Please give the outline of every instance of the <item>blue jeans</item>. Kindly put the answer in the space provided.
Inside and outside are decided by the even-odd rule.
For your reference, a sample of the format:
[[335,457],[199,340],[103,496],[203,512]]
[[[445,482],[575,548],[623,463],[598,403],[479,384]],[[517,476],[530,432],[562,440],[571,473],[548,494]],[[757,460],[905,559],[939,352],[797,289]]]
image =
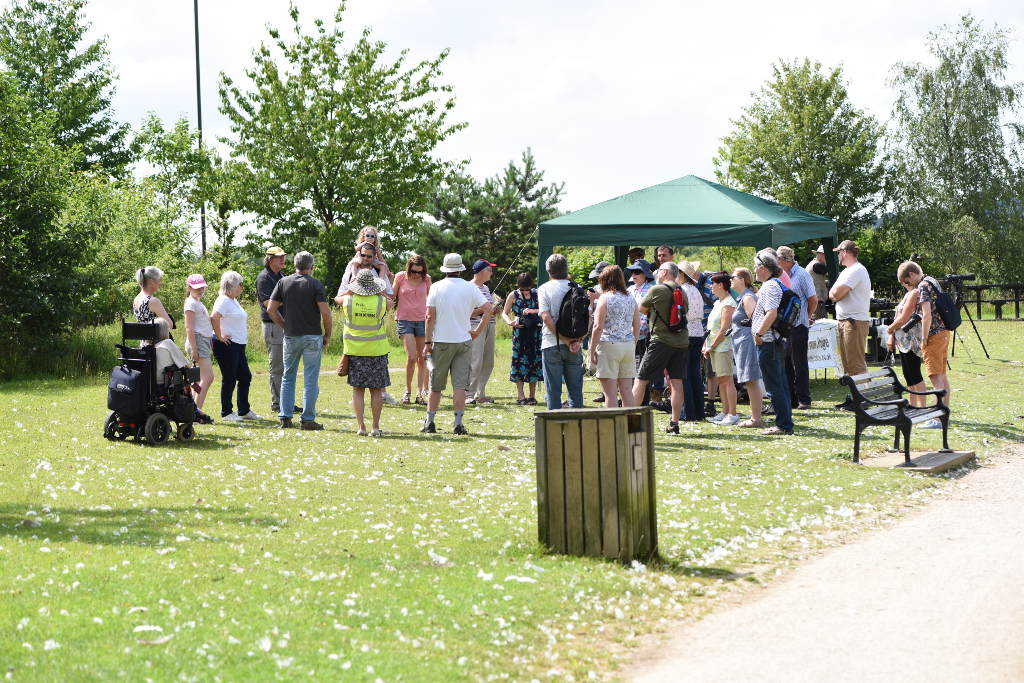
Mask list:
[[302,336],[285,336],[283,346],[284,373],[282,377],[279,418],[291,418],[294,411],[297,373],[300,357],[303,364],[304,384],[302,421],[313,421],[316,415],[315,406],[319,391],[318,384],[321,363],[323,338],[321,335],[306,335]]
[[556,346],[543,349],[542,354],[543,375],[546,389],[546,404],[549,411],[562,408],[561,392],[563,380],[567,387],[571,407],[578,409],[584,407],[583,398],[583,379],[584,371],[581,352],[572,353],[566,345],[561,343]]
[[702,357],[701,353],[704,337],[689,336],[689,343],[687,365],[687,373],[684,383],[684,394],[685,402],[683,414],[680,419],[696,421],[703,421],[704,415],[704,383],[702,375]]
[[771,402],[776,416],[775,423],[778,428],[791,433],[794,427],[792,417],[792,406],[788,386],[788,381],[784,367],[786,353],[784,341],[765,341],[758,348],[759,364],[766,390],[771,394]]

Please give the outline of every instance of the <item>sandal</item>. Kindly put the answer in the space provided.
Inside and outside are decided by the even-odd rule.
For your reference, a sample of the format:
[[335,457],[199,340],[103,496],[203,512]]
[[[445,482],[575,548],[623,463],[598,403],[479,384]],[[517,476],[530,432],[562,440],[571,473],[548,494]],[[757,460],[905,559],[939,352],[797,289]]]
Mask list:
[[749,418],[740,422],[736,426],[744,428],[764,428],[764,423],[760,420],[754,420],[753,418]]
[[367,435],[367,431],[363,428],[364,429],[359,429],[357,432],[357,436],[365,436]]
[[526,405],[538,405],[537,400],[533,397],[531,397],[527,399],[527,401]]
[[403,404],[410,404],[411,400],[411,396],[410,392],[406,391],[403,395],[401,402]]
[[381,437],[383,433],[382,430],[378,429],[373,429],[371,433],[370,434],[371,437]]
[[517,404],[522,406],[523,405],[528,405],[528,403],[529,399],[524,397],[525,398],[520,398],[517,400]]
[[776,435],[791,435],[793,432],[784,430],[777,426],[773,426],[773,427],[766,429],[761,432],[763,435],[767,435],[771,436]]

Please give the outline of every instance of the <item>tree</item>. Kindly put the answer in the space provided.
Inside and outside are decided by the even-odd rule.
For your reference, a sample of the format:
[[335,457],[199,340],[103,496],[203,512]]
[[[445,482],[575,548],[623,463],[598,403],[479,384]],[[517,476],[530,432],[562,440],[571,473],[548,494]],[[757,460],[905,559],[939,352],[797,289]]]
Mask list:
[[192,222],[198,214],[200,203],[213,200],[219,184],[216,171],[220,165],[220,160],[213,149],[201,146],[198,130],[193,130],[185,117],[178,119],[170,130],[166,129],[159,118],[150,113],[144,121],[135,142],[139,150],[140,157],[151,165],[156,171],[145,179],[164,201],[167,220],[179,222]]
[[823,73],[820,63],[805,59],[801,62],[780,61],[773,66],[773,76],[754,96],[754,101],[734,123],[734,131],[725,137],[714,161],[718,182],[807,211],[834,218],[843,232],[855,230],[870,221],[878,204],[885,168],[885,159],[878,146],[884,129],[875,119],[855,107],[849,100],[841,67]]
[[[944,25],[929,34],[927,43],[935,63],[901,63],[894,66],[892,83],[898,92],[893,114],[897,124],[890,138],[896,164],[889,192],[893,213],[885,228],[889,246],[904,253],[922,251],[926,263],[952,271],[977,270],[992,278],[1024,279],[1024,257],[1022,209],[1019,198],[1022,190],[1021,143],[1024,127],[1014,118],[1024,85],[1007,81],[1009,33],[997,27],[988,30],[969,13],[954,27]],[[963,234],[970,229],[980,229],[980,236]]]
[[114,120],[111,105],[114,77],[105,40],[84,44],[84,37],[90,27],[83,15],[86,0],[15,0],[0,16],[0,59],[14,75],[35,111],[52,114],[52,134],[58,145],[67,149],[82,148],[75,167],[82,169],[98,166],[113,174],[122,174],[130,160],[130,153],[125,145],[128,128]]
[[220,80],[221,111],[229,118],[234,139],[225,139],[237,161],[243,209],[270,223],[270,237],[275,241],[317,252],[325,258],[327,279],[338,279],[351,256],[355,234],[363,224],[374,224],[388,237],[388,245],[400,247],[420,220],[417,214],[427,209],[434,186],[450,167],[431,155],[438,144],[463,126],[447,121],[454,103],[449,86],[437,84],[447,52],[408,68],[405,49],[395,61],[384,63],[385,42],[373,41],[367,28],[347,50],[341,23],[345,6],[340,4],[331,27],[316,19],[312,35],[303,34],[297,7],[292,4],[293,38],[287,41],[277,29],[270,29],[271,45],[263,44],[254,52],[254,65],[244,72],[251,85],[245,90],[223,73]]
[[0,149],[4,151],[0,165],[0,319],[0,326],[4,331],[0,344],[0,357],[7,359],[22,358],[70,325],[77,303],[75,295],[80,285],[77,269],[87,256],[83,246],[88,234],[60,223],[75,157],[52,142],[52,116],[45,112],[37,113],[12,74],[0,70]]
[[538,167],[529,147],[522,155],[520,166],[511,160],[503,172],[481,182],[467,176],[456,174],[439,186],[434,196],[431,213],[436,223],[422,226],[415,247],[431,266],[438,264],[445,253],[456,252],[468,259],[482,258],[498,264],[494,285],[498,283],[510,267],[520,271],[535,272],[536,254],[536,232],[538,223],[560,215],[557,206],[564,188],[564,183],[543,185],[544,174]]

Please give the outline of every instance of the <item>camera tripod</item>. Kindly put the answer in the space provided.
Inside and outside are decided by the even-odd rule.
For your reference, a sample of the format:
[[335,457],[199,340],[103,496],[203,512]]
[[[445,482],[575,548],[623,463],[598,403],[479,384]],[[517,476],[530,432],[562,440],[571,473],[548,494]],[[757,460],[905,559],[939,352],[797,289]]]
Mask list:
[[[949,286],[950,292],[954,299],[957,305],[963,312],[970,323],[987,359],[990,357],[981,335],[970,312],[969,307],[963,297],[963,282],[966,280],[975,280],[974,274],[966,274],[964,275],[947,275],[946,280]],[[958,335],[956,330],[952,330],[953,338],[952,344],[951,357],[955,357],[956,345]]]

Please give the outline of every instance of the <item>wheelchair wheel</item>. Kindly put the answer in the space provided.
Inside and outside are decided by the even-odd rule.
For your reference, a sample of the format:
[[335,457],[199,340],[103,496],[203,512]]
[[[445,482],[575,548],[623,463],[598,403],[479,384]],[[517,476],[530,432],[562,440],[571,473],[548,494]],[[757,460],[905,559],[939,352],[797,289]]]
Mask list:
[[167,442],[170,437],[171,431],[171,427],[170,422],[166,415],[158,412],[151,415],[147,418],[145,425],[145,435],[148,441],[153,445],[161,445]]
[[117,412],[111,412],[107,418],[104,425],[103,434],[104,438],[111,440],[117,438]]
[[195,435],[195,432],[192,423],[182,423],[178,425],[176,439],[183,441],[189,441],[193,439]]

